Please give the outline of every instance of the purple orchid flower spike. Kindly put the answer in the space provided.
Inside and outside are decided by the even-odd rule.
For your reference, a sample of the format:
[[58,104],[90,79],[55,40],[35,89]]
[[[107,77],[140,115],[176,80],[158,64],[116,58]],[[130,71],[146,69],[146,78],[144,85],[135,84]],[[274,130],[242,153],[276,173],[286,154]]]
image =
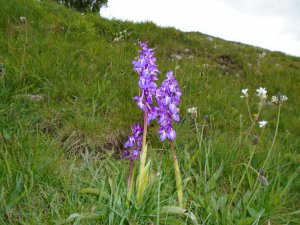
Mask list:
[[143,129],[139,124],[134,124],[131,128],[132,134],[129,138],[124,144],[124,148],[127,149],[124,153],[123,156],[125,158],[129,157],[127,158],[131,161],[137,158],[138,158],[142,148]]
[[160,126],[158,133],[160,134],[160,140],[163,141],[166,139],[173,140],[176,138],[176,132],[173,128],[172,123],[173,120],[178,122],[180,119],[178,114],[180,109],[177,107],[180,102],[180,97],[182,94],[178,86],[178,83],[174,77],[173,72],[171,71],[166,74],[167,78],[162,82],[161,86],[157,90],[156,94],[156,98],[158,105],[157,113],[159,118],[158,122]]
[[179,110],[178,106],[180,102],[180,97],[182,94],[178,86],[178,83],[174,77],[173,72],[171,71],[166,74],[166,78],[158,89],[156,95],[156,100],[158,104],[158,122],[160,125],[158,132],[160,136],[160,140],[163,141],[169,139],[170,146],[174,165],[175,176],[177,192],[178,201],[179,207],[183,207],[183,197],[182,178],[181,178],[179,166],[174,147],[173,141],[176,137],[176,132],[173,128],[172,124],[173,120],[178,122],[180,120],[179,115]]
[[157,117],[157,111],[153,103],[153,97],[155,97],[157,85],[154,81],[158,80],[157,75],[159,72],[156,65],[156,59],[154,55],[153,49],[149,48],[148,47],[146,42],[139,42],[141,49],[139,51],[140,55],[138,59],[132,61],[134,69],[139,75],[139,86],[141,89],[141,94],[134,98],[139,108],[147,112],[148,118],[148,125],[151,120],[155,120]]

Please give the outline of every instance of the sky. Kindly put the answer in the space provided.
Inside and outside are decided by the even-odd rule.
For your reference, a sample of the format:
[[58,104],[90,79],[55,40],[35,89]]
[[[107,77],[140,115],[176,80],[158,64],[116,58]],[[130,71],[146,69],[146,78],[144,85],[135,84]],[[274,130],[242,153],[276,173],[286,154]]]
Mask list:
[[108,7],[101,9],[100,15],[107,18],[112,18],[137,22],[151,21],[159,26],[166,27],[173,27],[183,31],[197,31],[209,35],[231,41],[235,41],[275,51],[280,51],[290,55],[300,56],[300,0],[180,0],[108,0]]

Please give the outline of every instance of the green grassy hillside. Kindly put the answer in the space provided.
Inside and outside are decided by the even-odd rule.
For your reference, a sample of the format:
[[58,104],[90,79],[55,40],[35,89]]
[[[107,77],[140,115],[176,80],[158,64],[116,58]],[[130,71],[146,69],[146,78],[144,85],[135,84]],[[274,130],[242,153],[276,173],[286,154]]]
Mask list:
[[[300,224],[300,210],[299,194],[300,132],[299,94],[300,86],[300,58],[216,38],[194,32],[185,33],[173,28],[161,28],[150,22],[136,23],[108,20],[92,14],[86,15],[73,11],[51,1],[41,0],[0,0],[0,117],[0,224],[51,224],[67,222],[81,224],[282,224]],[[132,68],[132,60],[138,56],[137,40],[148,41],[149,47],[154,47],[161,81],[167,71],[173,70],[183,93],[180,106],[181,121],[175,127],[178,135],[175,142],[183,179],[185,212],[165,212],[160,209],[177,203],[173,168],[168,145],[160,142],[155,123],[148,128],[149,156],[152,160],[151,169],[154,177],[141,206],[135,205],[134,200],[126,206],[126,179],[128,175],[129,161],[121,158],[124,142],[130,134],[130,125],[142,121],[143,115],[132,98],[138,94],[138,77]],[[258,87],[265,87],[268,92],[268,101],[280,91],[289,98],[283,103],[278,118],[279,106],[267,102],[257,117],[259,99],[254,92]],[[261,185],[255,170],[260,171],[268,154],[270,155],[264,176],[268,179],[269,186]],[[245,98],[240,97],[244,88],[249,88],[249,115]],[[79,191],[83,188],[98,188],[99,194],[84,194]],[[187,108],[197,107],[199,113],[195,119],[187,112]],[[256,123],[261,120],[268,120],[267,128],[261,129]]]

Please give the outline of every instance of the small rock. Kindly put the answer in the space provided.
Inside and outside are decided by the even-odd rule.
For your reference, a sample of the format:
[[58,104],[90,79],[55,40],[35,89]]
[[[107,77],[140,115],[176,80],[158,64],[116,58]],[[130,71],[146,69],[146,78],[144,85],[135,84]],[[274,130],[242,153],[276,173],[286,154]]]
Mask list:
[[172,53],[171,58],[178,60],[182,60],[183,57],[181,55],[177,54],[173,54]]

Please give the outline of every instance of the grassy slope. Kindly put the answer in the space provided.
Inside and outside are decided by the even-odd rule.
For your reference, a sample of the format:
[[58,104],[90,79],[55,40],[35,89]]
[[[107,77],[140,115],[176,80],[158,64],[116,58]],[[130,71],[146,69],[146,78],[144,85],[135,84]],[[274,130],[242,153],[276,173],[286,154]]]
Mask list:
[[[1,92],[0,111],[1,119],[0,181],[2,185],[0,200],[0,223],[15,224],[51,224],[58,219],[67,218],[70,214],[91,211],[94,206],[104,210],[100,220],[105,224],[118,224],[122,216],[128,221],[142,223],[150,222],[152,217],[148,216],[157,205],[157,192],[151,194],[142,212],[115,206],[116,195],[107,206],[100,198],[84,197],[78,194],[78,188],[92,186],[113,189],[106,181],[111,177],[116,177],[121,193],[127,191],[121,182],[126,176],[126,170],[119,169],[129,164],[125,161],[118,161],[107,154],[118,150],[129,132],[129,125],[142,119],[142,115],[131,98],[138,93],[137,77],[132,70],[131,62],[137,55],[137,40],[148,40],[150,46],[154,46],[161,77],[169,70],[174,70],[183,92],[181,107],[181,122],[177,125],[178,137],[176,142],[184,179],[189,177],[192,181],[187,185],[190,193],[185,196],[189,205],[191,199],[196,202],[191,193],[208,194],[202,190],[207,178],[197,181],[199,166],[204,164],[209,178],[218,168],[221,161],[224,165],[223,173],[206,205],[214,204],[212,198],[230,197],[244,170],[240,170],[232,177],[233,166],[246,161],[249,156],[249,145],[238,146],[240,131],[240,114],[244,115],[242,121],[243,129],[249,126],[245,103],[240,97],[242,88],[249,88],[252,96],[250,100],[253,111],[257,108],[257,98],[254,94],[255,89],[262,86],[272,95],[280,91],[290,98],[283,107],[278,136],[272,156],[273,161],[267,173],[271,184],[250,206],[258,211],[265,209],[262,221],[270,219],[276,224],[299,221],[292,211],[299,209],[298,190],[300,183],[296,180],[287,185],[287,180],[295,175],[300,158],[299,151],[300,119],[299,115],[300,59],[279,53],[221,40],[197,33],[183,33],[172,28],[160,28],[152,23],[133,24],[129,22],[109,21],[94,15],[83,15],[47,1],[0,0],[0,64],[4,65],[5,75],[0,78]],[[157,141],[157,135],[154,127],[150,129],[149,139],[155,159],[153,163],[153,170],[157,170],[162,160],[167,163],[161,166],[164,176],[160,192],[161,204],[166,205],[176,202],[172,177],[173,173],[168,151],[160,151],[169,147]],[[265,108],[260,117],[269,121],[257,150],[252,166],[258,170],[269,149],[275,130],[277,109]],[[201,222],[212,212],[207,224],[230,224],[251,216],[251,209],[242,209],[240,214],[229,216],[220,209],[189,206]],[[205,114],[209,115],[211,127],[205,129],[202,148],[207,150],[206,159],[203,151],[190,167],[186,166],[189,158],[198,150],[197,134],[192,120],[186,113],[186,108],[197,106],[199,112],[198,123],[203,124]],[[239,197],[250,191],[256,177],[250,172]],[[119,42],[113,42],[116,33],[127,29],[131,35]],[[42,95],[43,101],[30,101],[26,94]],[[27,18],[27,23],[20,23],[20,15]],[[183,59],[171,59],[174,54],[180,55]],[[77,154],[87,149],[89,154]],[[262,132],[255,127],[253,134]]]

